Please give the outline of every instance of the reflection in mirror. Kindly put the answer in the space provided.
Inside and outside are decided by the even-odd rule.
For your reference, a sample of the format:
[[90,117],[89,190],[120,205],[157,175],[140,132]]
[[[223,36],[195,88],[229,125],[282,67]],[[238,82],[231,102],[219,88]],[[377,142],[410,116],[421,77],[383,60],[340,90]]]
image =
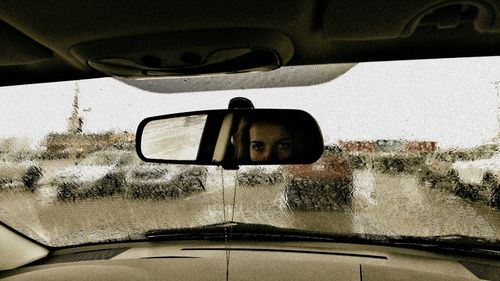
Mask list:
[[152,162],[212,165],[221,165],[232,168],[241,165],[280,164],[307,164],[315,162],[321,156],[324,147],[320,128],[312,116],[304,111],[284,109],[230,109],[183,113],[151,117],[142,121],[138,129],[138,152],[143,160]]
[[232,142],[235,148],[235,159],[239,162],[265,162],[282,163],[310,158],[311,152],[315,150],[315,145],[319,144],[320,139],[317,135],[314,123],[302,113],[295,112],[286,114],[272,114],[252,115],[242,116],[238,123],[238,131],[233,135]]
[[146,158],[155,159],[190,160],[196,160],[201,138],[206,121],[208,115],[203,115],[185,116],[167,119],[154,120],[148,123],[144,128],[141,146],[142,153]]
[[299,110],[260,109],[240,109],[234,116],[231,134],[230,147],[229,151],[233,152],[231,159],[239,165],[278,164],[301,164],[312,163],[318,159],[322,153],[323,149],[323,143],[321,131],[313,117],[307,113]]

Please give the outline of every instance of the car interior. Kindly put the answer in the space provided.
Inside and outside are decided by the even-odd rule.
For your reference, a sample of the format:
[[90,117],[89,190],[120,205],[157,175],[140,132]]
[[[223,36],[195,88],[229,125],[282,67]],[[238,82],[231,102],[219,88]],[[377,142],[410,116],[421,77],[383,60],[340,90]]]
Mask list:
[[497,55],[500,29],[498,17],[500,10],[499,3],[493,0],[467,1],[422,0],[409,2],[391,1],[306,1],[217,1],[207,6],[204,1],[89,1],[78,3],[58,1],[31,2],[1,1],[2,53],[0,59],[1,85],[9,85],[101,77],[108,75],[124,77],[148,77],[241,72],[285,66],[374,61]]
[[[120,0],[62,1],[55,0],[33,1],[0,0],[0,87],[98,78],[112,76],[126,84],[164,94],[195,91],[271,87],[287,87],[322,83],[339,77],[357,63],[368,62],[465,57],[500,56],[500,0],[419,0],[411,1],[311,0],[255,1],[227,0],[208,1],[192,0],[154,1]],[[477,252],[465,246],[462,252],[436,250],[431,243],[426,248],[403,245],[396,247],[378,243],[366,244],[343,241],[303,241],[299,238],[265,240],[233,237],[229,251],[226,238],[190,240],[119,242],[69,247],[48,247],[20,233],[12,227],[0,222],[0,280],[306,280],[500,280],[499,249],[486,254]],[[212,147],[209,155],[198,154],[206,162],[228,160],[226,155]],[[155,88],[155,80],[171,79],[172,88]],[[219,134],[206,132],[205,137],[215,140]],[[226,134],[222,145],[225,150],[231,138]]]

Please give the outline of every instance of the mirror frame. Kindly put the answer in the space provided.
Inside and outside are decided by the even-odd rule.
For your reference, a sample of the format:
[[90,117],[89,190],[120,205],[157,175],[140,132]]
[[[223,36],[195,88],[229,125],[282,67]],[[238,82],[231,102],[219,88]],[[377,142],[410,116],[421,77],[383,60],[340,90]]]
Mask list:
[[[282,165],[305,164],[310,164],[316,162],[321,156],[324,150],[324,139],[320,128],[315,118],[305,111],[296,109],[272,109],[268,108],[262,109],[222,109],[195,111],[170,114],[148,117],[140,122],[136,134],[136,151],[140,159],[146,162],[155,163],[182,164],[216,166],[221,166],[228,169],[236,168],[241,165]],[[181,117],[206,114],[208,116],[215,115],[220,117],[224,117],[231,113],[239,115],[244,114],[247,112],[256,112],[259,111],[265,114],[278,111],[287,112],[296,112],[296,114],[301,114],[311,122],[313,122],[319,132],[317,141],[318,149],[311,149],[312,158],[307,161],[298,161],[290,160],[290,162],[285,163],[277,161],[273,162],[267,161],[261,161],[241,162],[231,159],[232,160],[225,159],[218,161],[208,159],[206,160],[199,159],[200,157],[199,153],[200,151],[198,146],[197,160],[176,160],[154,159],[145,157],[141,149],[141,143],[142,135],[147,124],[152,121]],[[208,118],[201,137],[201,145],[207,133]]]

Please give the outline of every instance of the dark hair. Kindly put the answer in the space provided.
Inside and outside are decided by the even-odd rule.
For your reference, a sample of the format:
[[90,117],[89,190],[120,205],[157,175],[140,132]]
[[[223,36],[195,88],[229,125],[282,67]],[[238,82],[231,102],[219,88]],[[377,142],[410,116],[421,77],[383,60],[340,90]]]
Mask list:
[[250,141],[249,133],[250,127],[253,122],[246,118],[241,118],[239,122],[241,123],[238,126],[238,130],[233,136],[232,142],[234,146],[234,159],[238,161],[249,161],[250,159],[249,149]]

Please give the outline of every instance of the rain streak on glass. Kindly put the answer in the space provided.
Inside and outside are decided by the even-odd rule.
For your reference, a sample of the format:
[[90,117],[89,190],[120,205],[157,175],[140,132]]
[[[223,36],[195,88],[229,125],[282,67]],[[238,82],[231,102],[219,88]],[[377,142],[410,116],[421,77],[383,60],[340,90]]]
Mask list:
[[[234,221],[337,234],[379,235],[391,237],[405,236],[464,235],[474,238],[492,240],[491,245],[497,245],[500,238],[500,87],[500,57],[373,63],[358,64],[335,81],[309,87],[243,90],[159,95],[140,91],[112,78],[0,88],[0,135],[0,221],[39,242],[54,247],[114,241],[143,240],[145,232],[156,229],[176,229],[222,223],[225,213],[234,216]],[[227,108],[228,101],[235,96],[246,96],[259,108],[294,108],[307,111],[319,122],[325,141],[325,150],[320,160],[311,165],[243,166],[237,171],[221,171],[215,166],[176,165],[145,162],[138,158],[135,148],[137,123],[147,117],[199,110]],[[150,158],[195,159],[207,116],[174,118],[149,124],[144,132],[150,139],[145,155]],[[222,197],[222,182],[226,196]]]

